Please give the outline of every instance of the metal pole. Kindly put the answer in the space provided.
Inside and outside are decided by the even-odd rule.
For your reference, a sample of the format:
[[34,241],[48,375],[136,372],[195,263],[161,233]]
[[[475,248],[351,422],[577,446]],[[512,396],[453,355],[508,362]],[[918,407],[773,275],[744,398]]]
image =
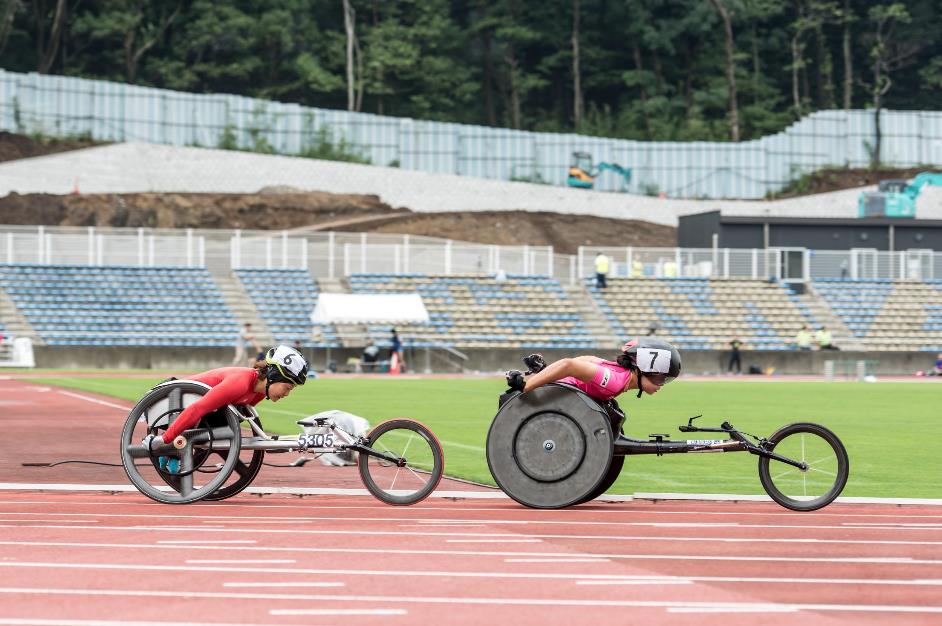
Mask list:
[[37,229],[37,257],[38,255],[37,264],[44,264],[45,260],[44,249],[44,226],[39,225]]
[[271,270],[272,266],[272,255],[273,253],[272,246],[273,248],[272,239],[270,236],[266,238],[266,268]]
[[283,230],[282,235],[282,268],[288,268],[288,243],[287,232]]
[[333,279],[335,275],[335,233],[332,231],[328,233],[328,277]]
[[138,234],[138,262],[139,266],[144,266],[144,246],[145,248],[144,240],[144,231],[142,227],[137,228]]
[[187,227],[186,232],[186,251],[187,267],[191,267],[193,263],[193,253],[192,244],[193,242],[192,229]]
[[360,242],[360,268],[361,273],[366,273],[366,268],[367,250],[366,252],[367,234],[365,233],[361,233]]
[[403,273],[408,274],[410,271],[410,256],[411,252],[410,247],[410,236],[406,233],[403,237]]

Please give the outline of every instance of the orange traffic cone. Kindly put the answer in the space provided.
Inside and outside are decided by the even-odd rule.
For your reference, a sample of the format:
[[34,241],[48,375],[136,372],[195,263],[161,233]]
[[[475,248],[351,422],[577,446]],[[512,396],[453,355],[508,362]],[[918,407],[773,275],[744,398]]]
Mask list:
[[73,195],[80,195],[79,179],[76,176],[73,180],[72,196]]
[[399,353],[393,352],[390,359],[389,370],[389,374],[397,375],[401,373],[398,354]]

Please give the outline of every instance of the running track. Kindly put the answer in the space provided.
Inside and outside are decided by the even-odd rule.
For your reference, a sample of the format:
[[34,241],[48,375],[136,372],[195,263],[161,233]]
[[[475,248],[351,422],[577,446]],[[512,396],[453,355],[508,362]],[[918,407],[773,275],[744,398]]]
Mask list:
[[[0,626],[5,624],[274,625],[404,625],[707,624],[889,624],[895,626],[942,624],[942,511],[938,507],[836,504],[814,514],[796,514],[766,503],[640,502],[597,503],[561,511],[527,510],[502,497],[434,497],[412,508],[387,507],[367,496],[328,495],[300,498],[291,495],[241,496],[225,502],[174,506],[156,504],[134,492],[61,492],[56,483],[127,483],[120,468],[66,465],[51,469],[19,467],[20,461],[80,458],[115,462],[117,437],[128,403],[51,389],[24,401],[24,383],[0,382],[0,483],[48,483],[49,489],[0,489]],[[312,468],[310,464],[300,471],[264,467],[258,484],[284,483],[312,476],[323,486],[355,486],[350,468]],[[85,429],[67,427],[59,421],[81,419]]]

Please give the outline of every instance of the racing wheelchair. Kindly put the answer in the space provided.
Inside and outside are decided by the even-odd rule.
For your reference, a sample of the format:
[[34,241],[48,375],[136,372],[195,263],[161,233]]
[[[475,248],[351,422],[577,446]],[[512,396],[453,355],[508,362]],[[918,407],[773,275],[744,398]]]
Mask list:
[[745,451],[758,456],[758,472],[762,487],[775,502],[793,511],[812,511],[828,505],[841,493],[847,481],[849,469],[848,455],[840,439],[824,426],[808,422],[793,423],[782,427],[766,438],[739,431],[726,421],[716,428],[693,425],[698,416],[690,418],[679,430],[685,433],[723,433],[724,439],[695,439],[671,441],[668,434],[652,434],[649,440],[631,439],[622,433],[625,416],[613,401],[602,404],[575,387],[561,383],[550,383],[523,394],[518,391],[508,391],[501,396],[498,411],[487,434],[486,453],[489,469],[498,486],[512,499],[531,508],[557,509],[584,503],[597,498],[610,488],[621,473],[627,456],[642,454],[700,453]]
[[443,474],[444,462],[441,445],[429,429],[416,421],[400,418],[381,423],[364,436],[351,434],[336,424],[327,411],[296,422],[306,430],[301,435],[282,437],[267,434],[254,407],[247,405],[229,405],[207,415],[192,429],[186,430],[169,445],[158,438],[147,448],[141,443],[145,436],[162,434],[185,408],[207,393],[211,387],[197,381],[172,379],[156,385],[131,410],[122,429],[120,451],[123,466],[131,482],[144,495],[161,503],[184,504],[204,500],[224,500],[242,492],[258,475],[267,453],[303,452],[313,456],[299,458],[293,465],[303,465],[306,460],[327,453],[358,453],[358,471],[365,488],[382,502],[393,505],[413,505],[432,494]]

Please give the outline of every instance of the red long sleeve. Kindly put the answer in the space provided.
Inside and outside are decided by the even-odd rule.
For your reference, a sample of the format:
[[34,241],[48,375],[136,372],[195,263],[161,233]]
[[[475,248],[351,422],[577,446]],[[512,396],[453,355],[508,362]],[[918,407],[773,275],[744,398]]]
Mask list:
[[169,443],[184,431],[196,425],[203,416],[229,404],[246,404],[255,405],[266,396],[254,392],[257,375],[255,369],[231,367],[212,370],[191,377],[191,379],[207,384],[212,387],[206,394],[186,408],[163,435],[163,442]]

